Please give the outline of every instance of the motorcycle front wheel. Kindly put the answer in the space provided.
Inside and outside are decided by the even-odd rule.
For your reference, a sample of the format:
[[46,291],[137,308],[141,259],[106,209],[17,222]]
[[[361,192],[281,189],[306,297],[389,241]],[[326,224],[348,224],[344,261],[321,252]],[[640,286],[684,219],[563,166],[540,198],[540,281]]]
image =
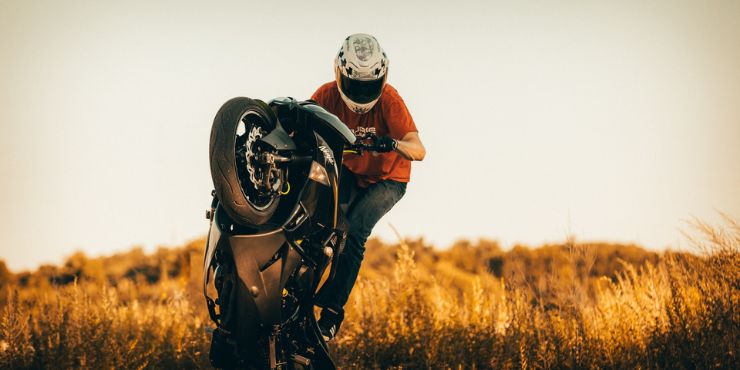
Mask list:
[[[258,139],[266,135],[276,127],[277,118],[268,105],[261,101],[238,96],[224,103],[215,116],[211,132],[209,149],[211,174],[217,197],[228,215],[237,223],[249,226],[264,225],[276,211],[280,195],[275,192],[263,191],[272,184],[265,185],[259,182],[264,181],[260,171],[264,171],[254,163],[254,158],[264,149],[256,144]],[[278,177],[273,177],[274,181],[280,181]]]

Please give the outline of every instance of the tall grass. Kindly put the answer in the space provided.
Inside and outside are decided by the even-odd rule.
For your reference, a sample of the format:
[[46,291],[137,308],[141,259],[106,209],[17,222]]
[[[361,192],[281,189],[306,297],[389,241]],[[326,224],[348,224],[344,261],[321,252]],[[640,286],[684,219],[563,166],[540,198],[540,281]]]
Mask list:
[[[499,368],[503,369],[552,368],[613,368],[626,369],[647,368],[678,369],[737,368],[740,345],[740,319],[736,308],[740,302],[740,226],[728,218],[728,227],[722,231],[703,223],[695,224],[703,237],[693,239],[705,252],[703,258],[667,253],[654,265],[649,263],[639,267],[629,265],[613,279],[602,277],[593,282],[594,292],[590,296],[586,276],[569,276],[570,283],[523,285],[477,276],[466,286],[441,284],[439,269],[433,274],[424,266],[414,263],[414,251],[404,243],[400,244],[393,277],[360,280],[354,291],[347,321],[335,349],[337,359],[348,368]],[[572,265],[587,266],[593,263],[588,247],[572,245],[569,249]],[[546,304],[543,296],[553,297]]]
[[[395,260],[382,271],[371,263],[365,265],[347,307],[347,318],[331,350],[341,368],[395,368],[548,369],[552,368],[677,369],[738,368],[740,320],[736,307],[740,304],[740,226],[728,218],[725,226],[720,229],[697,221],[698,234],[692,241],[705,252],[700,256],[666,252],[657,259],[638,265],[625,262],[612,275],[596,276],[592,268],[601,264],[593,247],[570,241],[561,249],[565,255],[550,255],[550,248],[532,251],[562,262],[557,268],[533,269],[535,265],[514,259],[503,262],[510,274],[490,272],[485,268],[460,265],[459,260],[440,252],[430,252],[418,243],[399,243]],[[195,285],[186,279],[169,279],[164,268],[163,279],[152,285],[138,279],[112,282],[82,281],[62,286],[21,288],[16,281],[1,288],[7,293],[0,310],[0,368],[207,368],[208,337],[204,328],[211,326]]]
[[163,298],[140,301],[139,299],[122,300],[118,289],[110,287],[99,289],[75,284],[37,295],[30,295],[20,301],[17,293],[11,291],[0,318],[0,368],[51,368],[66,369],[79,368],[102,369],[185,368],[207,368],[207,340],[204,330],[204,318],[189,303],[180,287],[163,284],[159,286]]

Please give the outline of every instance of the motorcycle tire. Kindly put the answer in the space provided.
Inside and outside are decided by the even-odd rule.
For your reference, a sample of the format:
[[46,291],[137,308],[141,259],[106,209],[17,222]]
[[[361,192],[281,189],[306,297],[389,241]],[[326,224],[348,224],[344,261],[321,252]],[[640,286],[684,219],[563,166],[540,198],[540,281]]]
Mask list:
[[279,199],[279,195],[273,195],[267,204],[259,205],[252,202],[245,193],[244,186],[252,186],[240,179],[240,173],[237,167],[237,136],[240,125],[244,124],[247,134],[254,125],[259,125],[261,130],[268,132],[272,131],[276,126],[277,119],[274,113],[267,104],[259,100],[242,97],[236,97],[224,103],[215,116],[210,137],[209,153],[211,174],[217,197],[227,214],[237,223],[249,226],[257,226],[265,224],[275,212]]

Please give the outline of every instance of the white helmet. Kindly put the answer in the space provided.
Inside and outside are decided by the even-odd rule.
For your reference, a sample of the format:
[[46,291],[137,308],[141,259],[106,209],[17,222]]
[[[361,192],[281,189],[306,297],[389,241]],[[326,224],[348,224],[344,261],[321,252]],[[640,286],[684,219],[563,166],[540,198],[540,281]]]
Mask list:
[[349,108],[356,113],[362,114],[367,112],[377,103],[387,79],[388,61],[387,57],[376,38],[370,35],[358,33],[348,36],[344,41],[335,60],[335,68],[337,85],[342,98]]

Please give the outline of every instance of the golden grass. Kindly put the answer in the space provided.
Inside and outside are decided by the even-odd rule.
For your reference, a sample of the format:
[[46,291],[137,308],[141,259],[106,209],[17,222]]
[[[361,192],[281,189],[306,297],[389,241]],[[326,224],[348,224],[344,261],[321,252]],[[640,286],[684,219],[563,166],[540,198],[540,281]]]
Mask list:
[[[594,262],[588,248],[570,243],[568,257],[575,268],[564,270],[570,284],[554,278],[558,285],[543,283],[533,286],[509,284],[502,278],[497,281],[486,275],[474,278],[466,285],[445,284],[440,281],[465,281],[468,276],[460,271],[451,271],[448,263],[439,263],[433,275],[427,267],[414,262],[414,252],[403,242],[398,249],[398,257],[392,278],[361,279],[355,289],[349,310],[349,316],[335,349],[336,358],[348,368],[500,368],[504,369],[549,368],[662,368],[666,369],[733,368],[738,364],[737,350],[740,345],[740,318],[735,308],[740,302],[740,227],[728,219],[728,228],[722,231],[701,223],[696,224],[705,239],[695,240],[706,252],[703,258],[688,258],[683,255],[666,253],[656,265],[648,263],[641,267],[629,265],[614,280],[604,277],[592,279],[574,274],[576,264],[588,270]],[[594,294],[587,294],[591,286]]]
[[[409,368],[533,369],[566,368],[669,369],[737,368],[740,337],[740,318],[736,308],[740,303],[740,226],[728,218],[722,230],[697,221],[700,236],[693,241],[705,251],[701,257],[670,252],[639,266],[625,262],[611,277],[594,275],[593,268],[601,263],[594,248],[570,241],[562,248],[515,252],[547,255],[547,261],[559,261],[556,268],[537,267],[526,259],[505,259],[506,272],[497,277],[480,266],[467,266],[450,253],[472,253],[468,247],[453,252],[431,252],[418,243],[401,243],[390,266],[375,266],[374,255],[370,255],[347,307],[347,318],[331,351],[341,368]],[[98,279],[87,279],[83,273],[77,284],[24,286],[10,279],[1,289],[7,294],[0,310],[0,368],[207,368],[208,337],[204,329],[210,325],[195,283],[186,279],[161,279],[153,285],[136,279],[102,282]],[[494,247],[486,258],[498,258]],[[193,274],[180,267],[181,274]],[[162,276],[170,276],[164,267]]]
[[79,368],[102,369],[120,368],[131,369],[154,368],[194,368],[207,366],[207,338],[204,331],[204,317],[197,312],[185,297],[183,289],[176,286],[160,285],[162,299],[121,299],[118,289],[104,287],[94,294],[87,292],[98,290],[91,286],[74,285],[57,288],[53,291],[27,297],[22,302],[16,293],[11,293],[0,318],[0,368],[57,368],[62,369]]

